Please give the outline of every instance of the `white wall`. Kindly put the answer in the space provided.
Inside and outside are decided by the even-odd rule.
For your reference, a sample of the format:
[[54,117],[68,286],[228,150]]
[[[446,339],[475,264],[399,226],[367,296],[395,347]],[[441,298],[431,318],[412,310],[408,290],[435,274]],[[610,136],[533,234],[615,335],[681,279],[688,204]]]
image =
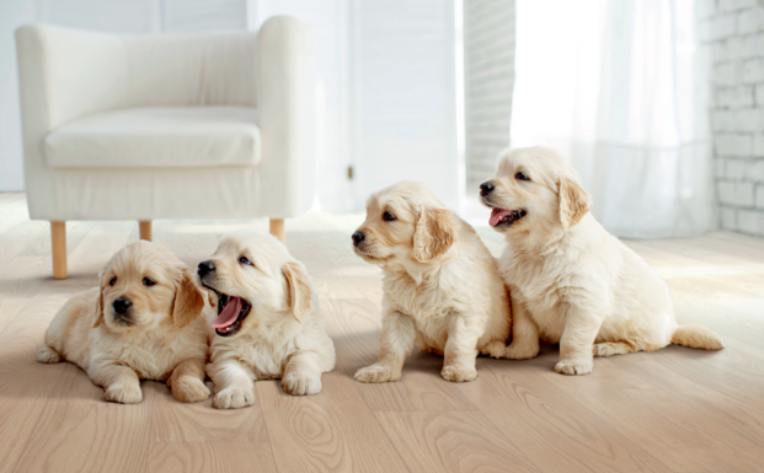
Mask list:
[[98,30],[119,33],[132,33],[156,31],[160,30],[160,3],[155,0],[119,0],[115,1],[91,0],[37,0],[36,21],[78,28]]
[[721,224],[724,229],[759,235],[764,235],[764,7],[753,0],[697,0],[696,4],[702,38],[713,60],[711,82],[713,101],[711,113],[714,141],[714,152],[717,196],[721,212]]

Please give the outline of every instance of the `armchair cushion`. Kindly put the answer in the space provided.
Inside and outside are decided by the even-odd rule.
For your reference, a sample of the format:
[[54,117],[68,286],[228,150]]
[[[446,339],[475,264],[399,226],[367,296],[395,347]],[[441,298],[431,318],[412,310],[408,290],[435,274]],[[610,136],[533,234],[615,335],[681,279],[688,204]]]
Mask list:
[[152,107],[148,108],[135,108],[98,113],[74,120],[51,131],[45,138],[45,155],[48,165],[54,168],[130,168],[134,167],[153,168],[228,166],[255,166],[261,159],[261,142],[255,107]]

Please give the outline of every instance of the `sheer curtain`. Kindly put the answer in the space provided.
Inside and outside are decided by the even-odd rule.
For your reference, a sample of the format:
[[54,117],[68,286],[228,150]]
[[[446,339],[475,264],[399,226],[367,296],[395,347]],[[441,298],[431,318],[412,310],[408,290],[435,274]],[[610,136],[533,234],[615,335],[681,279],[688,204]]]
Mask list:
[[541,144],[553,147],[569,157],[591,195],[593,213],[609,230],[620,236],[646,238],[700,234],[715,225],[715,210],[713,197],[711,149],[707,121],[707,65],[697,46],[694,24],[693,0],[642,1],[637,0],[517,0],[516,80],[510,141],[514,147]]

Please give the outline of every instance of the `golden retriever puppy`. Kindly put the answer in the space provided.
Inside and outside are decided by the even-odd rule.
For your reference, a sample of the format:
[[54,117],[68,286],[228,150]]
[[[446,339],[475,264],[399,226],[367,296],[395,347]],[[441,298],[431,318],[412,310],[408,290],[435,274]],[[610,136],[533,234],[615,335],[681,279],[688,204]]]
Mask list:
[[421,349],[445,355],[441,375],[447,381],[458,382],[472,381],[477,377],[476,360],[478,353],[499,357],[504,354],[510,325],[510,301],[496,262],[472,227],[443,206],[434,195],[417,183],[402,182],[377,192],[368,200],[366,219],[352,236],[354,251],[367,262],[381,266],[384,272],[383,285],[383,319],[379,358],[377,362],[355,372],[355,379],[362,382],[386,382],[400,379],[404,360],[417,344]]
[[719,337],[708,329],[697,326],[677,326],[668,286],[639,256],[606,231],[589,212],[588,197],[574,176],[573,169],[551,150],[540,148],[525,148],[506,152],[500,160],[496,177],[481,184],[480,191],[483,203],[493,209],[488,224],[506,236],[507,247],[500,261],[503,275],[512,292],[514,308],[513,340],[506,353],[507,358],[522,359],[535,357],[539,349],[539,339],[560,345],[560,358],[554,370],[565,375],[578,375],[592,372],[593,356],[608,356],[640,351],[655,351],[672,343],[690,347],[714,350],[724,347]]
[[100,276],[100,287],[72,297],[58,312],[46,332],[44,345],[37,352],[38,362],[53,363],[64,360],[74,363],[84,370],[94,383],[105,388],[105,400],[121,403],[137,403],[142,401],[141,379],[167,381],[173,397],[184,402],[195,402],[207,399],[211,393],[204,382],[204,368],[208,350],[209,328],[202,314],[205,309],[214,310],[203,291],[195,284],[193,274],[174,254],[159,244],[139,241],[117,252],[110,260]]
[[198,274],[203,285],[213,291],[218,296],[218,315],[212,322],[215,332],[211,344],[211,358],[207,371],[214,384],[213,406],[217,408],[238,408],[253,404],[255,398],[254,381],[264,379],[281,379],[282,388],[291,395],[311,395],[321,392],[321,374],[333,370],[335,363],[334,346],[314,308],[312,286],[305,267],[292,257],[284,245],[270,235],[263,234],[242,239],[227,238],[222,241],[211,258],[198,264]]

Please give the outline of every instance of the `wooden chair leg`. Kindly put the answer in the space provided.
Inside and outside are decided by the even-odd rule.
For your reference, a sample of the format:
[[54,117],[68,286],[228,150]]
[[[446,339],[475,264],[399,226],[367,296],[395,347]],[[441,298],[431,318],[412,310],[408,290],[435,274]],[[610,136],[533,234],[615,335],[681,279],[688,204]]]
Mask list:
[[280,218],[271,218],[269,222],[270,233],[282,241],[284,241],[285,237],[284,226],[284,220]]
[[152,240],[152,220],[140,220],[139,223],[139,231],[140,239],[150,241]]
[[66,221],[51,221],[51,243],[52,265],[53,279],[66,279],[68,275],[67,272],[67,256],[66,233]]

